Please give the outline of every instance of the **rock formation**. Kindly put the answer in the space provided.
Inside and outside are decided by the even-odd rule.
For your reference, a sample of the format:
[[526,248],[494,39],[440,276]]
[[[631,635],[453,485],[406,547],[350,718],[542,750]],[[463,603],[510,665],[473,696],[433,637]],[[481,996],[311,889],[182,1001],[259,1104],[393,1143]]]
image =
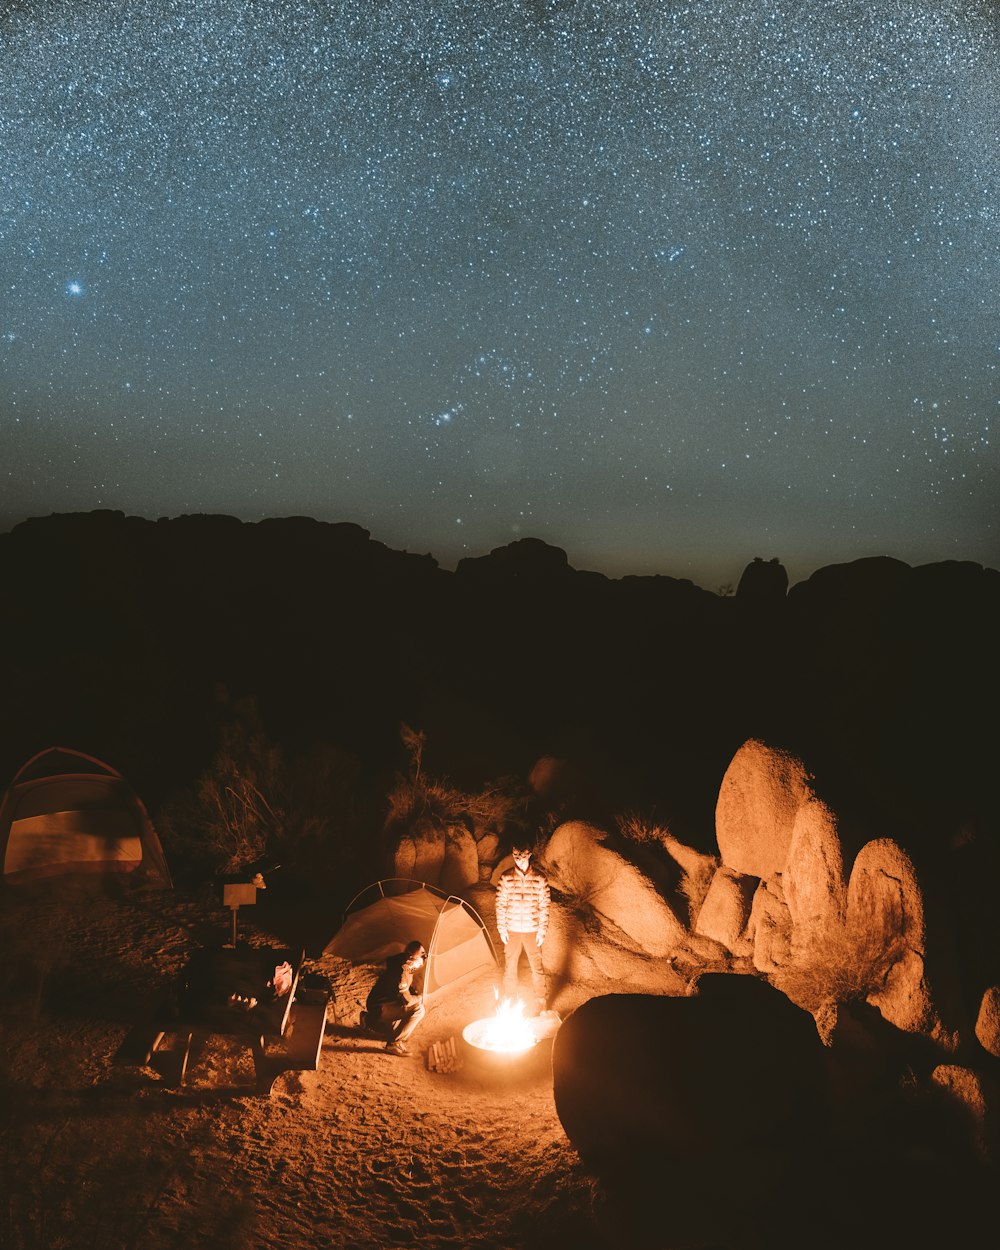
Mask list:
[[750,977],[710,974],[700,978],[691,997],[653,997],[614,994],[588,1001],[563,1024],[553,1046],[553,1089],[557,1112],[570,1140],[585,1160],[597,1166],[625,1167],[655,1152],[667,1156],[701,1155],[707,1168],[713,1159],[766,1147],[801,1150],[825,1135],[828,1120],[827,1087],[821,1046],[812,1018],[763,981]]
[[1000,986],[994,985],[986,989],[981,1000],[975,1024],[975,1035],[981,1046],[992,1056],[1000,1058]]
[[667,957],[685,945],[686,928],[650,880],[610,843],[610,836],[595,827],[579,821],[562,823],[554,832],[544,850],[543,864],[552,886],[604,919],[610,921],[646,955]]
[[751,738],[737,751],[723,777],[715,810],[716,835],[723,864],[729,869],[748,876],[767,879],[784,871],[791,844],[795,819],[801,806],[811,794],[809,775],[802,761],[788,752]]
[[810,793],[802,802],[794,817],[787,861],[781,878],[792,924],[793,957],[810,960],[816,950],[821,949],[829,931],[843,926],[846,906],[843,854],[838,818],[828,805]]

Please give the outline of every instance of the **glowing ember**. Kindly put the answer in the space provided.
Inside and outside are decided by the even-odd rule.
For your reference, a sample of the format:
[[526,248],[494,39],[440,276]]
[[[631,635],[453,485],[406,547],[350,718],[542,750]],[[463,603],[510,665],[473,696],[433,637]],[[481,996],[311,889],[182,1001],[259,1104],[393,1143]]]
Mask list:
[[522,1002],[503,999],[494,1016],[475,1021],[465,1027],[462,1035],[468,1043],[481,1049],[508,1054],[517,1054],[528,1050],[539,1041],[536,1030],[531,1021],[524,1018]]

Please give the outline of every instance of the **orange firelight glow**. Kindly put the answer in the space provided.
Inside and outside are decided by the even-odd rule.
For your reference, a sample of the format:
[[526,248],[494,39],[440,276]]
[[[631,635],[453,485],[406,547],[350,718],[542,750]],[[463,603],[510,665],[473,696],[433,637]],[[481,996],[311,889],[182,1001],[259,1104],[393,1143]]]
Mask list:
[[537,1032],[531,1021],[524,1018],[524,1006],[520,1000],[504,999],[499,1005],[494,1016],[475,1021],[465,1027],[462,1034],[468,1043],[481,1049],[508,1054],[517,1054],[528,1050],[538,1042]]

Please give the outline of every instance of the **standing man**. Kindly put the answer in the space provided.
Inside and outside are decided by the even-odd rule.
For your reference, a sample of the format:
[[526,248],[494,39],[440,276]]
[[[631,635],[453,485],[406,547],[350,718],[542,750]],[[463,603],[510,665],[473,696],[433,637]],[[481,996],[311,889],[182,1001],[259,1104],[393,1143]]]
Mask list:
[[511,850],[515,865],[501,873],[497,887],[496,916],[499,935],[505,949],[503,988],[504,997],[512,999],[517,996],[518,968],[522,950],[526,954],[531,973],[536,1003],[536,1013],[546,1010],[546,985],[542,959],[542,949],[548,922],[550,895],[549,885],[544,873],[534,865],[530,848],[516,844]]
[[405,1043],[427,1012],[419,988],[414,986],[414,979],[426,960],[426,952],[421,942],[413,939],[401,953],[387,958],[385,967],[369,993],[366,1004],[367,1024],[377,1030],[388,1028],[391,1034],[384,1050],[395,1055],[407,1055],[409,1050]]

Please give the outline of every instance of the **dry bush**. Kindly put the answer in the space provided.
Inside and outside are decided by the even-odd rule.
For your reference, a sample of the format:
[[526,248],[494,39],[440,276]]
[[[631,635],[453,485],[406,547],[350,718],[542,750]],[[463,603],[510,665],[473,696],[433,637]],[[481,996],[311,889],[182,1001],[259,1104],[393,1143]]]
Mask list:
[[522,787],[514,778],[505,778],[486,783],[481,789],[469,792],[461,789],[446,778],[431,777],[421,768],[426,736],[404,724],[399,732],[409,757],[409,768],[407,774],[398,774],[387,796],[385,828],[388,833],[404,829],[411,833],[442,831],[457,825],[465,826],[477,841],[488,832],[503,833],[512,826],[522,827],[526,801]]
[[664,839],[664,835],[668,835],[666,828],[643,814],[633,810],[629,810],[615,817],[616,824],[619,831],[626,840],[639,844],[655,843],[662,844]]
[[360,765],[355,757],[327,743],[318,744],[300,758],[288,761],[280,747],[268,739],[253,699],[230,703],[222,693],[223,714],[215,757],[191,790],[174,797],[156,816],[170,859],[199,872],[234,874],[265,861],[314,870],[340,867],[358,853],[361,838],[357,796]]
[[882,988],[892,968],[905,952],[905,943],[899,930],[884,917],[872,917],[867,925],[831,925],[822,942],[811,946],[808,954],[771,975],[772,983],[798,1005],[812,1012],[829,1003],[845,1004],[854,1001],[864,1001],[872,993]]
[[222,873],[234,873],[263,859],[280,816],[251,777],[243,774],[236,762],[226,759],[218,773],[206,773],[198,783],[198,798],[204,813],[202,824],[203,844],[213,852]]
[[330,743],[321,742],[313,745],[306,753],[289,761],[285,767],[284,800],[284,821],[269,849],[271,858],[279,858],[284,865],[302,868],[310,873],[334,871],[340,873],[350,864],[356,863],[366,851],[366,837],[377,818],[376,811],[368,811],[370,798],[363,781],[361,763],[358,757]]
[[503,783],[490,783],[474,793],[463,791],[446,779],[432,779],[423,774],[420,778],[398,775],[387,797],[386,828],[403,826],[412,830],[422,828],[446,828],[458,825],[465,826],[476,840],[491,831],[501,833],[510,823],[517,823],[523,807],[523,800],[507,792]]
[[682,868],[677,890],[686,898],[689,921],[690,925],[696,921],[716,871],[716,864],[710,860],[700,863],[694,871]]
[[156,816],[168,853],[200,870],[231,874],[262,860],[285,820],[282,808],[284,764],[281,750],[267,739],[253,699],[249,699],[230,704],[224,692],[220,692],[223,714],[219,730],[219,743],[214,759],[195,784],[194,790],[174,797]]

